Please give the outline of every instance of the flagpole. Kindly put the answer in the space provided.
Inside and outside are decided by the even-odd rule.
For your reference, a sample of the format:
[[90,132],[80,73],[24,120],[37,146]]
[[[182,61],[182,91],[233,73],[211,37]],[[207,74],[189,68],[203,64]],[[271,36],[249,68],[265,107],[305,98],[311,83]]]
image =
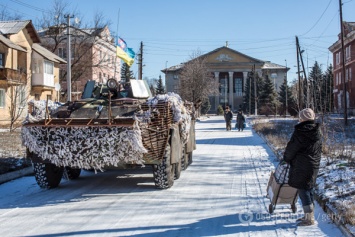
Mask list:
[[[115,41],[115,45],[118,39],[118,36],[119,22],[120,9],[120,7],[118,11],[117,26]],[[117,55],[115,58],[115,63],[114,61],[115,66],[114,73],[114,77],[116,80],[116,76],[117,62]]]

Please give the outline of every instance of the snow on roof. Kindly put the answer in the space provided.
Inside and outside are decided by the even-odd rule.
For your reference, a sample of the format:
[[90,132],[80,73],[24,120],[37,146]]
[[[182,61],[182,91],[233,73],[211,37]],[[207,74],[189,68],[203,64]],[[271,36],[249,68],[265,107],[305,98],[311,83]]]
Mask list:
[[30,22],[30,20],[26,20],[24,21],[1,21],[0,24],[0,29],[3,35],[4,34],[15,34],[17,33],[27,26]]
[[286,66],[278,65],[280,64],[273,63],[269,61],[265,61],[264,66],[263,64],[262,69],[286,69]]

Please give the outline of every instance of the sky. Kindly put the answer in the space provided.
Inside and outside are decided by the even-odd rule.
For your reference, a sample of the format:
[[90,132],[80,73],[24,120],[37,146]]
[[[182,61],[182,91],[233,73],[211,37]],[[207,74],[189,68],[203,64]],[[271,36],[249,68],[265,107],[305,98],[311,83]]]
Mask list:
[[[75,10],[79,19],[84,22],[92,22],[93,15],[98,12],[103,13],[104,17],[111,22],[110,28],[114,36],[122,37],[130,47],[138,54],[141,42],[143,43],[143,78],[159,78],[160,74],[164,78],[163,69],[188,61],[197,52],[204,54],[226,45],[228,40],[228,47],[251,57],[289,67],[288,78],[289,82],[297,78],[296,35],[299,39],[300,46],[303,51],[303,59],[306,68],[311,68],[316,60],[320,65],[323,71],[332,63],[332,56],[328,48],[337,41],[340,28],[339,0],[299,0],[295,1],[275,0],[266,1],[258,0],[221,0],[217,1],[207,0],[149,0],[131,0],[127,1],[113,0],[103,0],[99,1],[89,0],[62,0],[69,4],[69,9]],[[31,19],[36,27],[44,12],[53,7],[53,0],[1,0],[0,7],[5,7],[9,13],[21,15],[22,19]],[[355,0],[343,0],[343,21],[355,22]],[[137,59],[131,68],[136,77],[138,73]]]

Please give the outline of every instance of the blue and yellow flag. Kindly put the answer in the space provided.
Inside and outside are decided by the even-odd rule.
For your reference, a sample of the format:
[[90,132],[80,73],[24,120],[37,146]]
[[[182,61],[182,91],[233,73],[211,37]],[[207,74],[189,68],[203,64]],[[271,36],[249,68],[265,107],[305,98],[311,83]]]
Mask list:
[[127,48],[127,44],[123,39],[119,37],[117,43],[118,41],[118,46],[116,46],[116,53],[117,57],[121,58],[129,67],[134,63],[135,53],[132,48]]
[[128,66],[130,66],[134,63],[134,59],[129,56],[121,47],[117,46],[116,47],[116,53],[117,57],[121,58]]

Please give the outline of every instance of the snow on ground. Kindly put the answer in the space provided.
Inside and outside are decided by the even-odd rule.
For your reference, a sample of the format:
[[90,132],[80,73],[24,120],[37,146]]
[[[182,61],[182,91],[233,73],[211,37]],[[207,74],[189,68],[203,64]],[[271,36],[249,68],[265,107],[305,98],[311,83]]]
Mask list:
[[242,132],[225,130],[225,125],[222,116],[215,116],[199,121],[196,125],[197,147],[193,155],[193,162],[175,183],[173,187],[167,190],[158,190],[154,188],[151,170],[147,167],[143,169],[116,171],[95,174],[90,172],[84,172],[78,180],[62,182],[58,188],[51,190],[42,190],[37,186],[33,176],[26,177],[0,185],[0,236],[135,236],[139,237],[158,236],[166,237],[173,236],[318,236],[343,236],[339,229],[329,221],[328,217],[317,204],[316,209],[317,224],[309,227],[297,227],[294,221],[302,215],[300,202],[297,203],[298,212],[293,215],[289,205],[277,205],[274,214],[268,214],[269,200],[266,196],[266,188],[270,173],[275,167],[276,159],[266,143],[248,127]]

